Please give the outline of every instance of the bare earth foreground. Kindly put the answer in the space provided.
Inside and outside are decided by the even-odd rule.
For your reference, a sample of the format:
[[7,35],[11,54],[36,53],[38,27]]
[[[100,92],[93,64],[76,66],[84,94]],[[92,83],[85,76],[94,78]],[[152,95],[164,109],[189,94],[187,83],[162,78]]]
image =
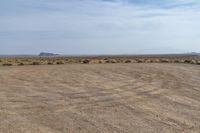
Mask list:
[[89,133],[102,132],[160,132],[200,132],[200,68],[198,65],[176,64],[85,64],[71,64],[66,65],[44,66],[26,66],[0,67],[0,132],[5,133],[42,133],[81,132]]

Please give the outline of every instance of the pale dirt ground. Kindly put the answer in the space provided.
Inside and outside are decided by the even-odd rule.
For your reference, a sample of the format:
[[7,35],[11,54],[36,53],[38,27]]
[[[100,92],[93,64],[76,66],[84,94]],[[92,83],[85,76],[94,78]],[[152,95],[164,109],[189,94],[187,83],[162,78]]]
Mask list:
[[111,132],[116,133],[130,132],[131,133],[138,132],[145,133],[156,132],[160,133],[169,132],[186,132],[190,133],[195,132],[200,132],[200,67],[196,65],[172,64],[92,64],[84,65],[78,64],[70,65],[44,66],[0,67],[0,133],[71,133],[90,133],[103,132],[107,133]]

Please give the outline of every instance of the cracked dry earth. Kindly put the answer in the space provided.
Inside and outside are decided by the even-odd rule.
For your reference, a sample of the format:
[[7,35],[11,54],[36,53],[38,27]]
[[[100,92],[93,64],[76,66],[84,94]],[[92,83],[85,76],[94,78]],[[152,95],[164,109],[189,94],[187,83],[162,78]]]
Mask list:
[[124,133],[128,132],[132,133],[167,132],[200,132],[200,67],[196,65],[176,64],[89,64],[85,65],[79,64],[68,65],[42,66],[1,67],[0,68],[0,132],[3,133],[89,133],[110,133]]

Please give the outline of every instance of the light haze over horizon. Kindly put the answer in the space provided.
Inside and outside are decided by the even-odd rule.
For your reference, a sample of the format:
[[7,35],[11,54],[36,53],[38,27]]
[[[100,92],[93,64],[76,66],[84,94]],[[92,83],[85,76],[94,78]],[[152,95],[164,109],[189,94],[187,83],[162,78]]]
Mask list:
[[68,55],[84,55],[117,54],[154,54],[177,53],[200,52],[200,0],[0,0],[0,55],[13,54],[37,54],[41,52],[50,52]]

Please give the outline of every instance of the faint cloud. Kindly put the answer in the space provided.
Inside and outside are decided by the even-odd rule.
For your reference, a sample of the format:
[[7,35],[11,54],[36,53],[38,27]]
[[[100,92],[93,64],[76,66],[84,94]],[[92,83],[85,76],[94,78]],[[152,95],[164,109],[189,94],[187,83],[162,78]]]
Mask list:
[[[15,51],[14,47],[11,47],[12,45],[16,47],[23,46],[26,48],[31,46],[33,52],[45,51],[49,47],[57,53],[61,50],[66,53],[70,52],[71,53],[90,54],[87,51],[99,54],[118,53],[141,53],[148,52],[148,48],[152,52],[158,53],[160,51],[174,51],[179,48],[181,52],[189,49],[193,52],[195,48],[200,51],[200,46],[198,45],[200,42],[200,31],[198,30],[200,21],[199,2],[195,0],[130,0],[75,0],[71,1],[61,0],[43,0],[39,1],[31,0],[7,0],[9,1],[0,2],[0,53],[5,53],[9,51]],[[21,53],[23,49],[16,49],[16,52]]]

